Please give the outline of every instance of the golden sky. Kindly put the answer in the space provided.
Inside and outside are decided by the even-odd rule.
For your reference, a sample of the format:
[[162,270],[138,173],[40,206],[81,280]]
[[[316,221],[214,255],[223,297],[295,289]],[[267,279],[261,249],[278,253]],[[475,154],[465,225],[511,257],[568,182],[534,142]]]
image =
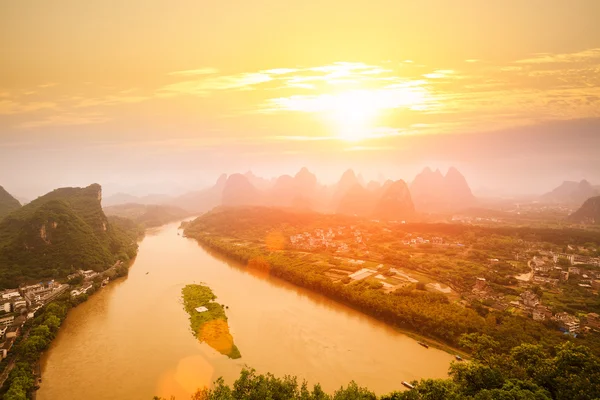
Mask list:
[[[104,156],[112,147],[171,157],[250,156],[236,167],[250,167],[269,156],[276,161],[283,153],[296,158],[295,167],[316,158],[338,157],[343,152],[366,153],[374,159],[404,150],[420,135],[465,135],[600,118],[600,0],[561,1],[523,0],[488,1],[474,0],[369,1],[331,0],[293,2],[266,0],[243,1],[73,0],[4,0],[0,4],[0,152],[12,153],[11,164],[18,154],[57,163],[42,150],[67,153],[75,148]],[[421,145],[418,150],[421,163],[441,159]],[[115,172],[100,173],[100,159],[88,166],[101,180]],[[457,156],[440,162],[469,164]],[[150,156],[139,156],[138,166],[149,162]],[[576,169],[580,175],[594,163]],[[0,179],[11,180],[0,173]]]

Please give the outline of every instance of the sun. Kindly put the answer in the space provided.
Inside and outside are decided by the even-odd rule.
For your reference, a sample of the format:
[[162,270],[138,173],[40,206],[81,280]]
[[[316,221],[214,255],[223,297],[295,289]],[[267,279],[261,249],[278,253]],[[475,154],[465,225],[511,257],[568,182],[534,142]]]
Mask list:
[[330,106],[329,115],[333,122],[338,136],[342,139],[350,141],[356,141],[366,139],[374,127],[377,117],[382,110],[377,101],[374,101],[373,94],[367,91],[353,91],[337,94],[332,97]]
[[329,119],[333,123],[335,131],[339,138],[349,141],[358,141],[367,139],[372,136],[384,111],[399,108],[409,108],[418,106],[424,102],[423,92],[408,88],[394,88],[392,89],[367,89],[342,92],[321,97],[321,109],[324,110]]

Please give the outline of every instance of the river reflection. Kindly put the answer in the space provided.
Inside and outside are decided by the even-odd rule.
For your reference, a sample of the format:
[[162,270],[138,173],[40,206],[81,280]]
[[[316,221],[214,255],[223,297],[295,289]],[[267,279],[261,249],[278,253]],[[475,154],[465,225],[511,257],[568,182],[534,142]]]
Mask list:
[[[312,383],[320,382],[325,390],[330,392],[352,380],[379,393],[400,389],[400,381],[429,377],[445,377],[452,356],[436,349],[424,349],[412,339],[382,323],[319,295],[226,259],[219,254],[177,234],[179,222],[150,231],[141,243],[138,256],[127,278],[109,285],[72,311],[42,361],[43,384],[37,395],[40,400],[69,399],[150,399],[155,395],[185,399],[197,388],[208,385],[221,375],[231,384],[245,364],[263,372],[271,372],[277,375],[295,375]],[[232,360],[196,340],[190,331],[188,317],[181,303],[181,289],[189,283],[207,283],[221,302],[229,307],[227,313],[230,330],[242,354],[242,359]]]

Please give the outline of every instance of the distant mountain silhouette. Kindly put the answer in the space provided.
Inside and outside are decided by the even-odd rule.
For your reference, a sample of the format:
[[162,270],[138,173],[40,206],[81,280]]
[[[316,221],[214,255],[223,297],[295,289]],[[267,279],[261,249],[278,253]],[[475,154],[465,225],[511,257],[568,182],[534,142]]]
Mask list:
[[133,203],[149,205],[154,204],[162,204],[170,201],[173,199],[171,196],[163,194],[152,194],[144,196],[136,196],[125,193],[118,193],[106,197],[102,199],[102,205],[106,207],[111,206],[122,204],[126,204]]
[[348,191],[353,188],[357,185],[361,186],[359,181],[356,175],[351,168],[343,173],[340,179],[336,185],[332,188],[333,192],[330,204],[330,209],[334,211],[339,209],[340,203]]
[[368,190],[361,185],[357,183],[344,193],[339,202],[336,212],[339,214],[363,216],[368,216],[372,214],[377,198],[375,193]]
[[600,196],[598,196],[587,199],[580,208],[568,217],[569,220],[573,222],[581,223],[600,224]]
[[167,223],[183,219],[191,215],[189,212],[178,207],[169,205],[149,205],[143,204],[130,203],[104,207],[102,208],[106,216],[114,216],[128,218],[145,227],[153,227],[160,226]]
[[21,206],[20,202],[9,193],[0,185],[0,220],[6,215],[20,208]]
[[415,209],[410,192],[406,183],[402,180],[398,180],[387,186],[383,194],[379,199],[372,213],[372,216],[379,219],[388,220],[404,220],[413,217],[415,213]]
[[575,205],[581,205],[589,198],[600,195],[600,190],[594,187],[586,180],[579,181],[581,182],[569,181],[565,181],[559,186],[553,190],[541,196],[540,201],[548,203],[568,204]]
[[221,174],[217,180],[214,186],[203,190],[190,192],[182,195],[168,202],[168,204],[179,207],[191,212],[200,213],[208,211],[217,206],[221,205],[222,199],[222,193],[228,178],[227,174]]
[[465,178],[456,168],[452,167],[448,170],[447,174],[444,176],[439,169],[434,172],[427,166],[421,173],[417,175],[410,187],[410,192],[416,209],[425,212],[442,212],[453,211],[469,207],[475,204],[476,200]]
[[382,187],[375,187],[375,185],[369,185],[375,190],[370,190],[357,183],[353,187],[349,189],[341,199],[336,212],[340,214],[360,216],[388,220],[403,220],[414,216],[415,210],[408,187],[404,181],[400,180],[398,181],[387,181]]
[[231,174],[228,178],[223,189],[222,196],[222,206],[260,205],[261,203],[261,196],[259,190],[254,186],[252,184],[246,175],[238,174]]
[[242,175],[246,177],[249,183],[256,188],[260,190],[264,190],[269,188],[272,187],[273,183],[272,181],[257,176],[251,171],[249,171]]

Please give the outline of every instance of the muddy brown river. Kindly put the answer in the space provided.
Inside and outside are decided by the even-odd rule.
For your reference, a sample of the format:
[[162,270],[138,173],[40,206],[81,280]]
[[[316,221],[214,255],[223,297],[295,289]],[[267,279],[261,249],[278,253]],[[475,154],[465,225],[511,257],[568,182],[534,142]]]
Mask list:
[[[209,386],[220,375],[231,384],[246,364],[261,373],[270,372],[278,376],[295,375],[312,383],[319,382],[326,391],[331,392],[352,380],[380,394],[401,388],[401,381],[428,377],[432,378],[445,377],[453,355],[433,348],[425,349],[413,339],[382,323],[350,308],[276,278],[250,270],[200,246],[196,241],[178,235],[178,222],[148,232],[140,245],[138,256],[128,276],[105,287],[69,313],[57,337],[42,358],[42,383],[37,398],[41,400],[151,399],[154,395],[187,399],[198,387]],[[221,304],[227,305],[229,328],[242,357],[234,361],[197,340],[190,331],[188,315],[182,307],[181,289],[189,283],[205,283],[210,286]]]

